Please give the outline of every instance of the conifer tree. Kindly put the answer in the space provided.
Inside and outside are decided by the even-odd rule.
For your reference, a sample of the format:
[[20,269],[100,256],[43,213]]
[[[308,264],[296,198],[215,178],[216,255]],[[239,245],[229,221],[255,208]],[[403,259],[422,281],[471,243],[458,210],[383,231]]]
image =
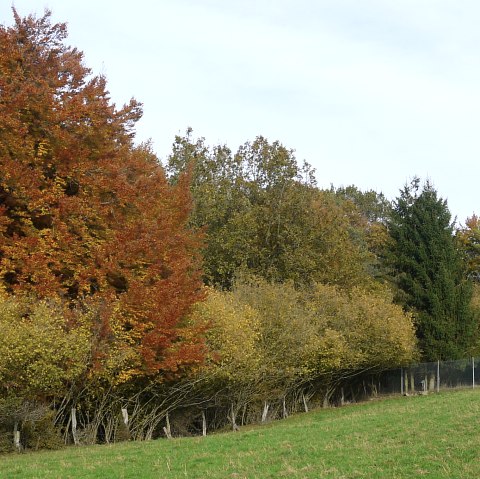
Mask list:
[[425,360],[449,359],[465,357],[473,343],[476,329],[475,319],[470,307],[472,288],[470,281],[466,277],[465,265],[454,236],[454,227],[446,201],[439,197],[431,184],[427,181],[421,188],[419,178],[414,178],[410,184],[405,186],[396,200],[388,226],[392,241],[390,261],[394,280],[398,287],[398,299],[405,309],[414,313],[416,320],[417,336]]

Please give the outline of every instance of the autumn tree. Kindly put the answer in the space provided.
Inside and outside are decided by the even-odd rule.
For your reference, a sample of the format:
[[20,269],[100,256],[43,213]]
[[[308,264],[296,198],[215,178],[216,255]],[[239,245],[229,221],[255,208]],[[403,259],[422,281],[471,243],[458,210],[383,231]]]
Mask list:
[[464,226],[458,229],[456,236],[464,252],[467,265],[467,273],[472,280],[476,282],[480,282],[480,220],[477,215],[473,215],[467,219]]
[[194,314],[211,325],[206,338],[211,349],[210,357],[203,372],[215,391],[210,393],[217,403],[221,398],[232,405],[230,413],[238,413],[240,409],[248,407],[266,412],[269,405],[276,404],[285,413],[287,397],[291,401],[314,383],[314,394],[322,393],[322,400],[327,399],[351,378],[409,364],[418,357],[412,316],[403,312],[402,307],[392,303],[392,294],[386,286],[369,292],[356,287],[348,291],[333,285],[317,284],[305,291],[296,290],[291,282],[281,284],[268,282],[264,279],[244,276],[236,281],[233,290],[221,292],[210,289],[206,301],[197,305]]
[[194,203],[190,222],[191,226],[204,232],[206,241],[203,251],[204,263],[204,279],[207,284],[230,288],[236,269],[247,262],[248,256],[253,247],[252,220],[249,216],[250,203],[245,191],[241,163],[226,146],[218,146],[212,149],[206,146],[203,139],[192,140],[192,131],[188,129],[186,137],[176,137],[172,152],[166,166],[170,182],[176,184],[181,174],[191,165],[193,169],[191,187]]
[[97,350],[93,357],[100,364],[112,346],[130,350],[126,376],[162,371],[166,374],[175,374],[202,359],[203,349],[201,337],[192,330],[182,326],[182,319],[201,294],[197,236],[186,227],[190,206],[188,179],[184,174],[175,186],[168,185],[163,169],[147,145],[133,145],[134,125],[141,115],[141,105],[134,100],[119,109],[110,100],[104,77],[94,76],[83,64],[83,54],[65,43],[67,32],[64,24],[52,24],[48,10],[42,18],[20,18],[14,9],[15,24],[11,27],[0,27],[0,274],[2,289],[11,294],[29,293],[42,298],[60,298],[68,307],[84,304],[86,308],[96,307],[99,312],[94,330]]
[[[61,443],[59,435],[53,424],[55,413],[49,409],[47,398],[54,399],[61,402],[65,394],[83,380],[87,374],[90,362],[91,346],[91,333],[88,315],[71,312],[71,320],[75,314],[81,321],[73,321],[69,324],[65,321],[63,304],[52,300],[39,301],[35,298],[18,296],[14,297],[0,293],[0,328],[2,332],[0,336],[0,444],[2,435],[7,438],[13,430],[15,448],[19,449],[31,440],[33,429],[42,429],[35,435],[39,447],[58,447]],[[4,442],[0,447],[10,449]]]
[[410,185],[406,185],[395,202],[389,226],[389,231],[393,241],[390,259],[393,277],[400,293],[399,300],[404,307],[415,315],[417,332],[424,359],[429,360],[458,358],[466,355],[474,341],[477,325],[470,306],[472,292],[471,284],[466,278],[466,271],[462,256],[454,237],[450,213],[446,201],[438,197],[437,192],[428,181],[421,188],[419,179],[415,178]]
[[178,176],[189,164],[193,164],[192,193],[195,206],[190,220],[193,227],[203,229],[206,237],[204,253],[206,283],[230,289],[237,273],[242,270],[274,282],[293,281],[296,286],[312,285],[316,281],[340,284],[346,287],[371,281],[371,270],[375,259],[369,250],[370,244],[366,220],[353,202],[329,191],[319,191],[315,183],[314,172],[308,164],[299,165],[293,153],[278,142],[271,143],[262,136],[241,146],[235,155],[225,146],[207,147],[202,139],[194,141],[189,130],[185,138],[177,137],[167,167],[171,182],[175,183]]
[[193,163],[192,192],[195,206],[191,220],[193,226],[204,229],[206,234],[205,265],[205,278],[208,283],[230,288],[237,269],[245,269],[270,279],[301,279],[303,266],[295,262],[308,256],[297,254],[304,217],[303,210],[307,208],[314,181],[312,171],[307,163],[300,169],[292,152],[277,142],[270,144],[263,136],[245,144],[234,155],[226,146],[206,147],[203,140],[192,141],[190,130],[185,138],[177,137],[167,168],[173,182],[189,163]]
[[319,335],[325,338],[325,344],[330,344],[330,348],[324,347],[318,350],[318,367],[331,371],[340,375],[346,371],[375,370],[379,371],[408,364],[417,357],[417,351],[413,319],[410,314],[405,314],[400,306],[393,304],[391,291],[385,286],[374,291],[367,291],[357,288],[346,291],[334,286],[317,284],[314,290],[307,293],[308,306],[315,314],[314,321]]
[[346,187],[331,187],[331,191],[336,195],[355,204],[360,212],[370,224],[379,223],[385,223],[389,216],[391,208],[391,203],[387,199],[384,194],[373,190],[363,191],[354,185],[350,185]]
[[292,282],[282,283],[272,283],[262,279],[251,277],[239,280],[235,285],[233,294],[239,301],[253,309],[258,314],[259,322],[259,332],[258,347],[261,359],[260,370],[264,376],[264,382],[269,383],[271,390],[287,388],[311,373],[309,369],[311,358],[316,354],[319,347],[318,336],[312,315],[301,301],[301,293],[295,289]]

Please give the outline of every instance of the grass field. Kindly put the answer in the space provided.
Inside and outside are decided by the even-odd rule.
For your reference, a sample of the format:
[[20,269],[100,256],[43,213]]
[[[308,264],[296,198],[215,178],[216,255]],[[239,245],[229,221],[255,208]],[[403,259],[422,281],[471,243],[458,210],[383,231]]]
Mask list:
[[422,477],[439,479],[480,478],[480,390],[464,390],[433,395],[389,399],[335,409],[325,409],[233,433],[216,434],[201,438],[190,438],[76,448],[72,447],[59,451],[0,456],[0,478],[46,478],[50,479],[87,478],[134,478],[138,479],[163,478],[247,478],[334,478],[338,479],[369,478],[413,478]]

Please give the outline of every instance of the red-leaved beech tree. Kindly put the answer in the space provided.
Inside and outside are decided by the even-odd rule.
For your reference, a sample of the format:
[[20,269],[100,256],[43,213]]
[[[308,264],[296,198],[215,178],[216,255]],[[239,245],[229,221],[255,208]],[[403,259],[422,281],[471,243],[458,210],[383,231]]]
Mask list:
[[0,284],[6,293],[60,299],[70,308],[90,309],[96,313],[77,317],[91,317],[93,365],[107,365],[124,380],[132,375],[158,373],[173,376],[202,361],[204,352],[202,337],[195,325],[184,323],[184,319],[192,304],[202,297],[199,257],[200,237],[186,227],[191,204],[188,173],[174,187],[168,184],[162,167],[148,145],[138,146],[133,145],[134,126],[141,116],[141,105],[134,100],[119,109],[111,102],[104,77],[93,75],[83,64],[82,53],[66,44],[66,28],[64,24],[52,24],[50,11],[40,18],[32,16],[20,18],[14,9],[15,24],[10,27],[0,26]]

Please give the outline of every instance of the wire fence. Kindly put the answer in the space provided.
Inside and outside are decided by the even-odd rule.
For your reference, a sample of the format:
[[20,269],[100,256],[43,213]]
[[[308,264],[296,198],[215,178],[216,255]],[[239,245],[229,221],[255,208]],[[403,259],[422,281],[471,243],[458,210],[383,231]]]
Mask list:
[[430,392],[438,392],[445,389],[466,388],[471,388],[480,387],[480,358],[471,358],[467,359],[430,362],[417,364],[404,368],[386,371],[379,375],[374,383],[375,390],[374,393],[383,395],[394,394],[400,394],[404,395],[415,394],[426,394]]

